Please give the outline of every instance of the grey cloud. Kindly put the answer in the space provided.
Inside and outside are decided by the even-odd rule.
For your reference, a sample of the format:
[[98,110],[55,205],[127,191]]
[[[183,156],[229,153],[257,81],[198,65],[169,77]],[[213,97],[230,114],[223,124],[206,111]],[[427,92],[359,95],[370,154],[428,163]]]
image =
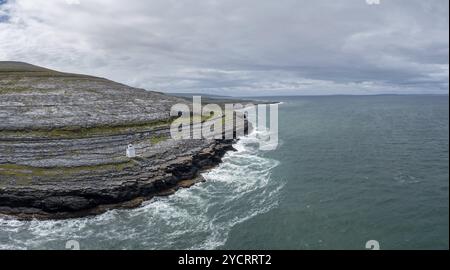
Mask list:
[[36,1],[32,0],[16,0],[0,7],[4,13],[8,10],[9,21],[0,23],[0,59],[20,60],[74,72],[88,73],[106,77],[143,88],[175,92],[209,92],[234,95],[271,94],[365,94],[388,93],[448,93],[448,59],[449,53],[448,0],[381,0],[381,5],[367,5],[364,0],[285,0],[281,1],[241,0],[220,1],[216,0],[198,1],[194,0],[178,1],[171,0],[137,1],[80,0],[81,5],[68,5],[65,0]]

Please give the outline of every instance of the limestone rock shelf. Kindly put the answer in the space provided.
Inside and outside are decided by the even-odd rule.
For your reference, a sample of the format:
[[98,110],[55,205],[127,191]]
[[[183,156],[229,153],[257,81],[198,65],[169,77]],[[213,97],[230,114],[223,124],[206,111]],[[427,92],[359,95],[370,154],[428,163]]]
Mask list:
[[[198,173],[219,163],[225,152],[232,149],[233,140],[171,140],[169,134],[170,118],[169,114],[172,104],[186,103],[186,100],[156,92],[133,88],[101,78],[83,75],[63,73],[19,62],[0,62],[0,214],[12,215],[19,218],[66,218],[100,213],[110,208],[135,206],[152,196],[171,193],[179,187],[186,187],[198,180]],[[127,158],[124,151],[129,143],[136,147],[137,158]]]

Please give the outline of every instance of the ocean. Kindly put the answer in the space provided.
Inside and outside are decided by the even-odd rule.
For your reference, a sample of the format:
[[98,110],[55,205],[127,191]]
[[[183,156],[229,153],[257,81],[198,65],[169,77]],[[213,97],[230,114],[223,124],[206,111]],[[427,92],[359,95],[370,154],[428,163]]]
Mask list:
[[376,240],[381,249],[449,249],[449,96],[416,95],[406,96],[382,95],[375,96],[274,97],[269,99],[282,102],[279,106],[279,144],[277,150],[263,151],[257,146],[267,131],[258,130],[234,144],[237,151],[227,153],[221,165],[203,175],[207,181],[179,191],[174,195],[152,199],[139,208],[128,210],[113,210],[95,217],[53,221],[20,221],[0,219],[0,249],[65,249],[67,241],[76,240],[82,249],[328,249],[366,249],[367,240]]

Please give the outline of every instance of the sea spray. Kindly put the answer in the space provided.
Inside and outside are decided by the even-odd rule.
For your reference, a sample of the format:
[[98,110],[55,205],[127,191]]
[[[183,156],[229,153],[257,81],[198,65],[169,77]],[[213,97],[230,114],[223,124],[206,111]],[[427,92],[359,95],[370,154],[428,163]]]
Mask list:
[[1,220],[0,249],[64,249],[67,241],[74,240],[79,241],[81,249],[213,249],[224,245],[233,226],[259,214],[269,211],[277,205],[279,192],[283,185],[280,181],[274,181],[271,176],[271,170],[278,165],[278,161],[264,157],[258,147],[259,143],[258,134],[262,136],[261,131],[255,131],[247,137],[243,137],[234,146],[238,151],[226,153],[222,164],[203,175],[207,181],[186,189],[182,189],[168,197],[159,197],[147,202],[141,207],[130,210],[113,210],[98,216],[77,219],[50,221],[29,221]]

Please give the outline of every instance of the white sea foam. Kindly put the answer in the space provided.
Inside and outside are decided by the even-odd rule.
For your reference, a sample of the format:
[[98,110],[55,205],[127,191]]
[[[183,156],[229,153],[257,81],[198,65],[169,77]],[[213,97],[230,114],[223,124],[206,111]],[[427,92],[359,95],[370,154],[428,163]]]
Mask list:
[[168,197],[156,198],[133,210],[113,210],[95,217],[55,221],[30,221],[0,220],[0,249],[64,249],[67,240],[76,240],[80,242],[81,249],[213,249],[224,245],[233,226],[257,215],[268,211],[277,205],[279,192],[283,185],[282,181],[271,178],[271,170],[278,165],[278,161],[264,157],[258,149],[260,131],[256,131],[247,137],[242,138],[235,146],[238,151],[227,153],[222,164],[203,175],[207,181],[187,189],[183,189]]

